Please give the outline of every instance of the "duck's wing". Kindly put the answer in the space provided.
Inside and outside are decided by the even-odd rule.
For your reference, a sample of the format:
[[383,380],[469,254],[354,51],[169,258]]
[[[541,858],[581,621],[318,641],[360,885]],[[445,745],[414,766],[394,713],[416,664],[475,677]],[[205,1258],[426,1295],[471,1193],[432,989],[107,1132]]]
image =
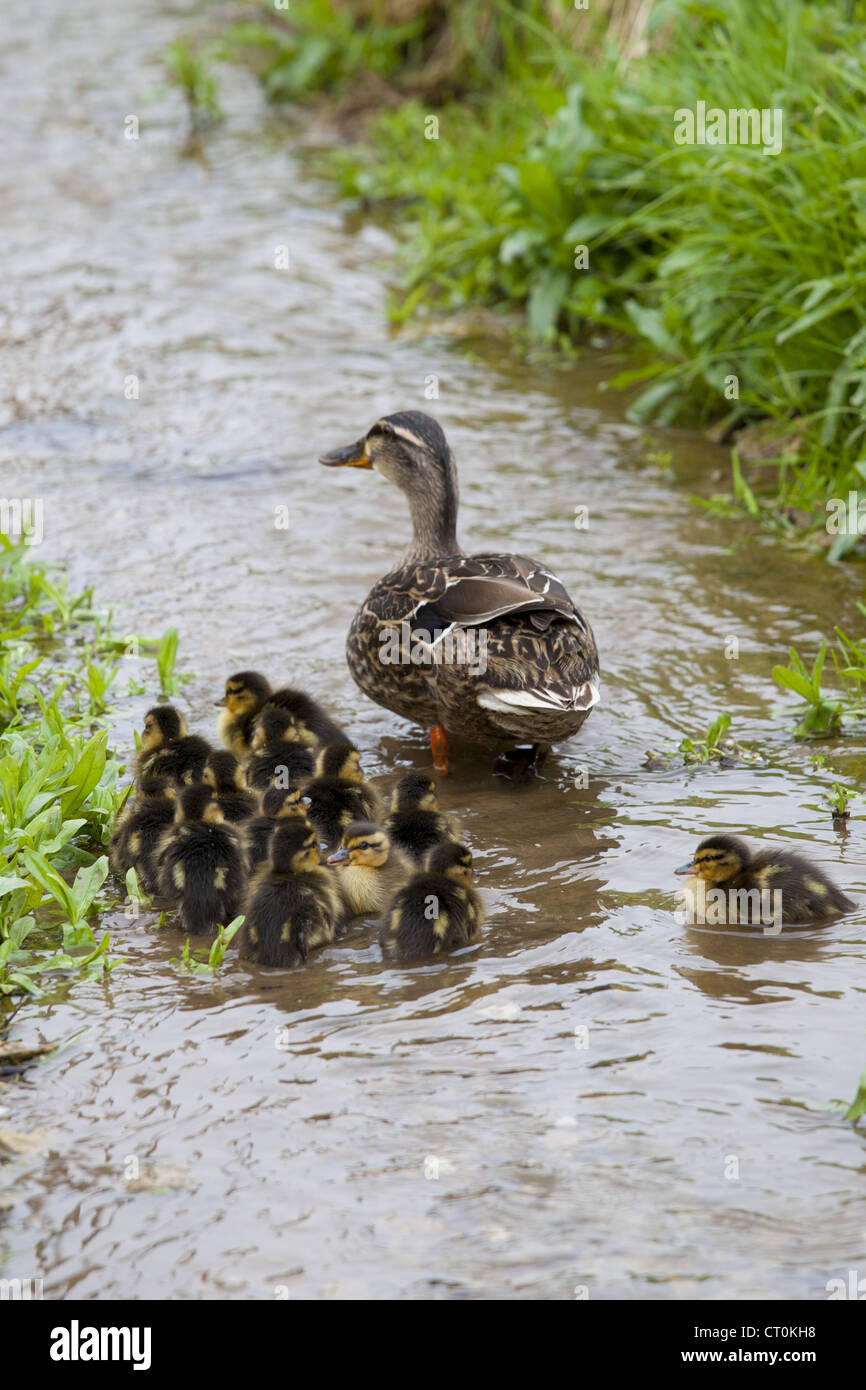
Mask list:
[[455,556],[429,566],[419,565],[413,590],[421,596],[408,615],[413,627],[434,630],[453,626],[466,627],[481,626],[507,614],[530,613],[533,627],[544,632],[556,614],[575,624],[588,634],[587,624],[559,579],[539,562],[521,555],[489,553],[470,556]]
[[421,668],[444,708],[465,706],[468,682],[472,687],[472,700],[493,716],[505,716],[504,727],[540,712],[570,716],[590,710],[599,700],[598,659],[592,630],[557,577],[537,561],[518,555],[486,554],[455,558],[440,565],[440,593],[417,604],[410,623],[415,632],[422,628],[434,634],[431,650],[451,632],[461,639],[465,629],[486,628],[483,669],[469,660]]

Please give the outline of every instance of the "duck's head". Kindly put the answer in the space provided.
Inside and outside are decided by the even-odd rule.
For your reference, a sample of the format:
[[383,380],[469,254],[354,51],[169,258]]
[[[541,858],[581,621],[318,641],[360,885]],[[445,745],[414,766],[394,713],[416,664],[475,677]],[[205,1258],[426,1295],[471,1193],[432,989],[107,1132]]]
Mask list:
[[224,820],[222,810],[214,799],[212,789],[203,783],[200,783],[183,788],[178,795],[175,816],[176,822],[219,824]]
[[279,873],[296,873],[307,872],[320,864],[320,851],[314,830],[306,820],[293,820],[277,828],[272,837],[270,847],[270,859],[273,869]]
[[450,842],[433,847],[427,856],[426,867],[428,872],[442,875],[464,886],[471,886],[473,882],[473,873],[472,856],[467,846]]
[[748,846],[739,838],[725,834],[707,837],[699,844],[692,861],[676,869],[676,875],[701,878],[708,883],[724,882],[740,872],[751,862],[752,856]]
[[178,710],[168,704],[151,708],[145,716],[140,746],[146,751],[153,751],[186,735],[187,727],[184,718]]
[[393,812],[420,810],[437,811],[438,805],[435,782],[425,774],[410,773],[403,776],[397,784],[392,794],[391,808]]
[[252,748],[257,751],[280,742],[293,743],[304,743],[303,734],[295,717],[287,711],[276,708],[266,708],[257,715],[251,742]]
[[301,800],[301,791],[297,788],[288,789],[273,787],[266,790],[261,799],[261,814],[273,820],[295,818],[306,818],[306,809],[304,804]]
[[223,698],[214,704],[226,708],[231,716],[238,717],[260,709],[272,691],[270,684],[262,674],[252,671],[243,671],[228,678]]
[[230,751],[214,750],[208,756],[202,778],[202,783],[218,793],[230,792],[237,789],[245,789],[242,770],[238,761]]
[[350,864],[354,867],[361,867],[371,869],[381,869],[387,864],[391,846],[390,838],[385,830],[371,822],[363,821],[354,821],[349,824],[343,833],[340,849],[327,860],[330,865]]
[[327,745],[320,750],[316,760],[315,771],[316,777],[334,777],[362,784],[364,779],[360,764],[360,753],[348,740]]
[[321,456],[319,462],[327,466],[345,466],[374,469],[400,488],[408,498],[415,531],[414,549],[417,553],[452,554],[459,551],[456,535],[458,496],[455,463],[443,430],[434,418],[421,411],[409,410],[380,418],[361,439],[348,446],[335,449]]

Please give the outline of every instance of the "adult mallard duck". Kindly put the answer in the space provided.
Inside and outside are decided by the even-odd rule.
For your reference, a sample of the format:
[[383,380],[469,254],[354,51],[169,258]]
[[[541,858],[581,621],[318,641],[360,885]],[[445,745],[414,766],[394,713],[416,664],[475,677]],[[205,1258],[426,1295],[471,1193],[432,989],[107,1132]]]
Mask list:
[[575,734],[599,699],[597,650],[591,629],[558,578],[539,562],[521,555],[492,553],[465,555],[457,539],[458,486],[454,459],[439,423],[421,411],[405,411],[380,419],[358,442],[322,455],[321,464],[375,469],[402,489],[408,500],[414,536],[397,565],[375,584],[352,622],[347,641],[348,666],[359,687],[377,703],[429,728],[436,771],[448,771],[448,732],[483,747],[503,749],[529,743],[528,765],[538,762],[551,744]]

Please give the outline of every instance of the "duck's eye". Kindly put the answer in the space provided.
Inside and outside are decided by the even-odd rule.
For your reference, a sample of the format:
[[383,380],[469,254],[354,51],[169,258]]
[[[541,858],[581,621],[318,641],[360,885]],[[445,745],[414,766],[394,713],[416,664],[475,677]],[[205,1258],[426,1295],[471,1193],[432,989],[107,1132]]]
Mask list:
[[355,847],[363,850],[367,850],[371,847],[369,843],[365,841],[360,843],[361,844]]

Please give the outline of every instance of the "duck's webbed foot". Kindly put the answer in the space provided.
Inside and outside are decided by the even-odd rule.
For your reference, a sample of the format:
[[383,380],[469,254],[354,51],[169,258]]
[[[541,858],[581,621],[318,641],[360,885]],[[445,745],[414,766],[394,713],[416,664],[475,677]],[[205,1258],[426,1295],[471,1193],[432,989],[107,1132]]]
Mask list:
[[447,735],[443,726],[437,725],[430,730],[430,743],[434,766],[434,770],[441,775],[447,775],[449,770],[449,749]]
[[541,776],[541,768],[549,751],[549,745],[540,744],[520,745],[498,756],[494,765],[494,775],[501,776],[518,783],[527,781],[534,776]]

